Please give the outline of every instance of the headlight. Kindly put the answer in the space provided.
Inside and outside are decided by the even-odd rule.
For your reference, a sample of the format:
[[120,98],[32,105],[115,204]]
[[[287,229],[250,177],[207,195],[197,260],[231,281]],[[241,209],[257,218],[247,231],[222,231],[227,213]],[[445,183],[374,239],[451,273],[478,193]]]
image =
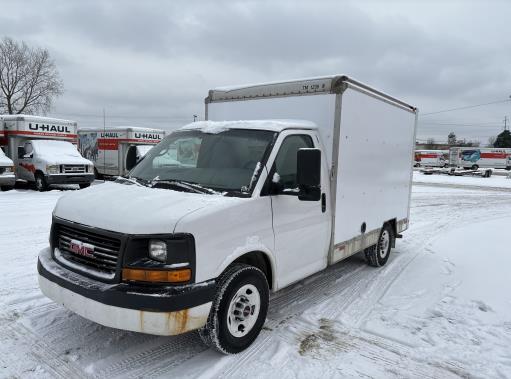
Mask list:
[[160,262],[165,263],[167,260],[167,246],[165,241],[157,240],[150,240],[149,243],[149,256],[150,258]]
[[4,172],[7,173],[15,172],[14,171],[14,167],[5,167],[5,168]]
[[88,165],[86,166],[87,168],[87,172],[89,173],[93,173],[94,171],[94,165]]
[[46,168],[47,174],[58,174],[60,170],[58,165],[47,165]]

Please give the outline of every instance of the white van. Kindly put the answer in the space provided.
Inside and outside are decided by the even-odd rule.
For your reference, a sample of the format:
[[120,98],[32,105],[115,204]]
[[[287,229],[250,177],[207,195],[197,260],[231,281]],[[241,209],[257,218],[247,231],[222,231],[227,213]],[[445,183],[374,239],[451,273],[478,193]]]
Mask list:
[[44,191],[54,184],[79,184],[80,188],[88,187],[94,179],[93,166],[92,162],[83,158],[77,150],[75,145],[77,141],[77,124],[73,121],[27,115],[2,115],[0,118],[5,134],[4,142],[6,146],[8,156],[14,161],[16,169],[16,179],[34,183],[37,190]]
[[453,147],[450,149],[449,162],[452,167],[462,167],[466,169],[493,168],[511,170],[511,148],[490,148],[468,147]]
[[[206,100],[206,116],[211,120],[232,120],[196,122],[172,133],[150,151],[127,177],[91,189],[85,193],[70,193],[60,198],[54,210],[49,247],[40,252],[38,266],[40,288],[46,296],[88,319],[111,327],[159,335],[174,335],[198,329],[205,343],[224,353],[239,353],[254,341],[264,324],[269,304],[269,293],[282,289],[358,252],[364,252],[368,265],[384,266],[397,239],[408,226],[417,108],[344,76],[322,78],[213,90]],[[253,118],[260,121],[235,121]],[[383,160],[386,165],[374,165]]]
[[14,164],[12,160],[6,156],[4,152],[0,146],[0,190],[5,191],[12,189],[15,184],[15,177]]
[[88,129],[80,129],[78,132],[79,149],[82,155],[93,162],[95,166],[95,172],[97,177],[106,176],[121,176],[127,174],[145,155],[151,148],[162,140],[165,136],[165,131],[158,129],[145,128],[126,126],[115,127]]

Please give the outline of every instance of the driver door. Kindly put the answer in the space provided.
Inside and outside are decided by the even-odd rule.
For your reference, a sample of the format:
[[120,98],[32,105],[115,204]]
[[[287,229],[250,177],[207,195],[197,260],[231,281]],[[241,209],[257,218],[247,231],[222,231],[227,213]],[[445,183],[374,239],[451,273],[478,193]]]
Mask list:
[[280,146],[271,167],[269,179],[279,178],[279,190],[277,194],[271,194],[272,203],[273,225],[275,240],[275,254],[277,262],[278,282],[279,289],[325,268],[327,264],[328,251],[330,239],[330,213],[326,197],[327,182],[328,178],[324,156],[322,160],[321,184],[322,199],[317,201],[302,201],[298,199],[297,184],[297,153],[300,148],[318,148],[318,140],[314,133],[306,131],[284,131],[279,137],[276,146]]
[[29,142],[25,142],[23,147],[18,148],[18,158],[17,162],[18,178],[24,180],[30,181],[34,181],[35,167],[33,160],[33,145]]

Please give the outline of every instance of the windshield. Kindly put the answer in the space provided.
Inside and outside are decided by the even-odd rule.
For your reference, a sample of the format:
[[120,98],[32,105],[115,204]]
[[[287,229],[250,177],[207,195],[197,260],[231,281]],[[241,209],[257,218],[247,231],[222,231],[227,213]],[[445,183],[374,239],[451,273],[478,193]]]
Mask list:
[[131,178],[141,180],[154,186],[158,183],[168,182],[180,184],[185,183],[220,192],[237,192],[243,194],[249,194],[257,180],[262,166],[268,154],[276,133],[271,131],[238,129],[229,129],[218,133],[206,133],[199,130],[179,131],[170,135],[148,152],[146,156],[130,173]]
[[69,142],[64,141],[48,140],[33,141],[31,142],[36,152],[41,155],[54,157],[57,156],[82,157],[74,145]]

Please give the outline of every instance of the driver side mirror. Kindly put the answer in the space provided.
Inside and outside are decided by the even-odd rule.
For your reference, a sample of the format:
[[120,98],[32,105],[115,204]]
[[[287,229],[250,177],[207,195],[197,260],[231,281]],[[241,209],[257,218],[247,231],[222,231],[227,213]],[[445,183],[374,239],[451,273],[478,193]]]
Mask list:
[[298,150],[297,155],[297,182],[299,190],[298,196],[299,200],[306,201],[319,201],[321,198],[321,150],[310,148],[303,148]]

